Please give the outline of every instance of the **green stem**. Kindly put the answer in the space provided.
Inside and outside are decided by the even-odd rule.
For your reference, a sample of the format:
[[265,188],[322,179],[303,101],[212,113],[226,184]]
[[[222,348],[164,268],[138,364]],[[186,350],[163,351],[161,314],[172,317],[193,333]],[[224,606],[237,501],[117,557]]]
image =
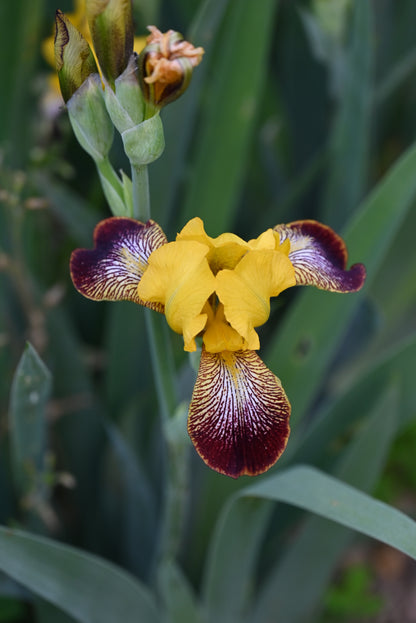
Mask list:
[[126,216],[126,209],[123,184],[113,167],[108,157],[106,157],[101,160],[97,160],[95,161],[104,193],[112,213],[116,216]]
[[114,169],[108,157],[108,156],[100,160],[96,160],[96,165],[98,170],[100,174],[108,180],[108,181],[121,196],[123,194],[121,181]]
[[[174,557],[177,552],[182,534],[185,507],[188,475],[186,459],[187,443],[184,443],[185,431],[182,435],[175,433],[175,423],[173,419],[178,401],[175,382],[175,375],[173,361],[166,323],[162,317],[151,310],[145,308],[145,318],[150,350],[153,371],[162,421],[162,427],[167,456],[165,474],[164,505],[161,518],[159,539],[154,558],[154,572],[156,572],[159,563],[164,559]],[[150,202],[147,166],[132,166],[133,217],[146,222],[150,217]]]
[[177,423],[173,417],[178,403],[174,376],[173,359],[167,334],[167,327],[163,318],[155,314],[152,310],[145,309],[146,326],[149,338],[152,363],[162,420],[162,427],[166,449],[165,491],[164,498],[164,505],[161,520],[158,546],[155,555],[154,564],[156,569],[161,560],[173,558],[177,553],[181,540],[185,509],[188,479],[187,458],[188,445],[183,428],[185,424],[185,419]]
[[150,202],[149,185],[147,165],[136,166],[132,165],[131,169],[132,173],[133,195],[133,218],[146,222],[150,217]]
[[165,332],[167,328],[164,319],[160,316],[156,315],[154,311],[149,309],[145,309],[145,319],[150,349],[152,365],[155,381],[159,404],[164,427],[173,414],[177,404],[177,399],[176,388],[174,382],[174,371],[173,360],[168,337]]

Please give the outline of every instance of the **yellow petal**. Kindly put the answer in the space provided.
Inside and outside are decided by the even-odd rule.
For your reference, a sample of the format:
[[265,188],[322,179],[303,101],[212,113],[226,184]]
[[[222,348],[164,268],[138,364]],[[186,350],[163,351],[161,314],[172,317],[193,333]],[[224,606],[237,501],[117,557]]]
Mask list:
[[144,36],[137,37],[139,36],[135,37],[134,38],[134,51],[138,54],[142,51],[146,44],[146,37]]
[[190,241],[191,240],[200,242],[210,247],[212,244],[212,240],[206,233],[204,229],[203,221],[198,217],[192,219],[184,226],[179,234],[177,234],[176,240],[186,240]]
[[216,275],[220,270],[227,269],[233,270],[238,263],[247,251],[247,249],[236,243],[231,242],[223,246],[212,248],[207,257],[209,264],[214,275]]
[[138,295],[145,301],[162,303],[165,307],[165,314],[169,326],[178,333],[183,334],[185,351],[196,351],[195,336],[203,330],[207,320],[207,314],[201,311],[215,288],[215,278],[212,274],[206,258],[209,248],[201,243],[192,241],[180,241],[167,244],[153,252],[148,261],[148,267],[145,272],[138,287]]
[[230,324],[226,321],[224,313],[224,306],[220,303],[215,312],[215,314],[210,304],[206,304],[203,311],[207,313],[208,318],[205,330],[203,336],[204,345],[207,352],[216,353],[224,351],[239,351],[247,349],[247,343],[236,330],[232,328]]
[[263,324],[267,321],[270,313],[270,296],[276,296],[285,289],[296,284],[295,279],[294,268],[286,255],[278,251],[266,250],[262,251],[256,250],[247,253],[241,260],[233,271],[229,270],[220,271],[216,277],[217,282],[216,289],[217,295],[224,306],[225,316],[228,321],[248,343],[248,348],[255,350],[259,348],[259,340],[254,328]]
[[250,240],[248,243],[250,249],[255,250],[275,250],[276,246],[276,237],[272,229],[268,229],[255,239]]
[[206,234],[202,220],[197,217],[189,221],[177,236],[177,240],[194,240],[200,242],[209,246],[210,250],[207,258],[212,271],[215,275],[220,269],[233,269],[248,250],[248,244],[236,235],[229,233],[222,234],[216,238],[212,238]]

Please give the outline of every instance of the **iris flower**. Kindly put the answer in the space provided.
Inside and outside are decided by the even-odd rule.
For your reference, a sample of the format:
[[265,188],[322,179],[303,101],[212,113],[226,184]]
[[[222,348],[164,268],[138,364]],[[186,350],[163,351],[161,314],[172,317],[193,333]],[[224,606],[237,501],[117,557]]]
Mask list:
[[259,474],[269,469],[284,451],[289,435],[290,404],[279,380],[265,365],[256,352],[261,346],[255,329],[266,322],[270,314],[270,298],[295,285],[312,285],[332,292],[352,292],[361,289],[365,279],[365,267],[357,263],[346,271],[347,253],[343,240],[330,228],[312,220],[297,221],[269,229],[248,243],[230,232],[214,238],[206,235],[202,219],[192,218],[172,242],[168,242],[160,226],[152,220],[144,223],[129,218],[113,217],[98,223],[94,235],[94,250],[78,249],[71,256],[71,277],[78,291],[92,300],[128,300],[165,314],[168,325],[183,337],[185,351],[196,351],[195,337],[202,336],[202,350],[199,370],[189,409],[188,432],[199,455],[214,470],[233,477]]

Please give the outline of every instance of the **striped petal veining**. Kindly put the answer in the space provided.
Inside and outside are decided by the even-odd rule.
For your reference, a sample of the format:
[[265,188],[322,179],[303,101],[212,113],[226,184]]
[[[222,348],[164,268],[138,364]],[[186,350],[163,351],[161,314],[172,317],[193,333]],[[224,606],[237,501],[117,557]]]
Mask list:
[[279,380],[265,365],[256,353],[250,350],[233,352],[229,351],[210,353],[203,350],[198,374],[189,411],[188,424],[188,432],[197,451],[208,466],[219,472],[236,478],[242,475],[257,475],[269,469],[277,460],[285,448],[290,430],[289,425],[290,405]]
[[366,274],[365,267],[361,264],[354,264],[348,271],[346,268],[348,255],[345,243],[331,228],[313,220],[300,220],[284,225],[278,225],[273,229],[279,233],[281,243],[288,238],[290,242],[289,258],[295,269],[296,281],[297,285],[313,285],[321,289],[336,292],[351,292],[359,290],[363,285]]
[[164,307],[157,303],[144,302],[138,295],[137,288],[143,274],[147,267],[147,262],[150,255],[154,250],[165,244],[167,240],[161,228],[155,222],[150,220],[145,224],[130,218],[118,217],[113,217],[100,222],[94,230],[94,249],[77,249],[72,253],[70,265],[72,281],[79,292],[88,298],[96,300],[129,300],[162,312]]

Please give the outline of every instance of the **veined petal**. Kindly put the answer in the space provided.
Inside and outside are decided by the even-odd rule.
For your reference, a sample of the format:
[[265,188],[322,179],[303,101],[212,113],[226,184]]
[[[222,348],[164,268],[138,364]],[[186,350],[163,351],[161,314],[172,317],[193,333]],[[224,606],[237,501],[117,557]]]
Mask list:
[[200,367],[191,402],[188,420],[188,431],[195,448],[207,465],[219,472],[235,478],[241,475],[257,475],[269,469],[277,460],[285,449],[290,431],[289,425],[290,405],[279,380],[265,365],[256,353],[250,350],[235,352],[209,353],[203,349],[201,356]]
[[312,220],[302,220],[283,225],[278,225],[273,229],[279,233],[281,242],[289,238],[290,243],[289,257],[295,269],[297,285],[313,285],[321,289],[337,292],[351,292],[359,290],[364,283],[366,272],[363,264],[354,264],[350,269],[346,270],[348,254],[344,241],[329,227]]
[[201,312],[210,295],[215,291],[215,278],[210,269],[206,258],[209,249],[206,245],[193,241],[177,241],[165,245],[153,253],[149,260],[149,266],[139,285],[138,294],[146,301],[164,304],[167,321],[170,327],[178,333],[183,334],[186,351],[196,351],[195,337],[205,326],[207,319],[207,314]]
[[234,270],[221,270],[216,277],[217,282],[216,291],[219,299],[224,306],[225,317],[234,329],[246,340],[249,349],[255,350],[259,348],[259,340],[254,328],[263,324],[267,321],[270,313],[270,297],[276,296],[285,289],[295,285],[294,269],[291,262],[285,254],[278,251],[266,250],[255,250],[247,253],[240,261]]
[[100,222],[94,230],[94,250],[78,249],[72,253],[70,267],[72,280],[77,290],[86,297],[96,300],[129,300],[162,312],[164,307],[159,303],[146,302],[138,296],[137,287],[147,267],[148,259],[153,251],[167,243],[165,235],[157,223],[150,220],[145,224],[130,218],[118,217],[113,217]]

